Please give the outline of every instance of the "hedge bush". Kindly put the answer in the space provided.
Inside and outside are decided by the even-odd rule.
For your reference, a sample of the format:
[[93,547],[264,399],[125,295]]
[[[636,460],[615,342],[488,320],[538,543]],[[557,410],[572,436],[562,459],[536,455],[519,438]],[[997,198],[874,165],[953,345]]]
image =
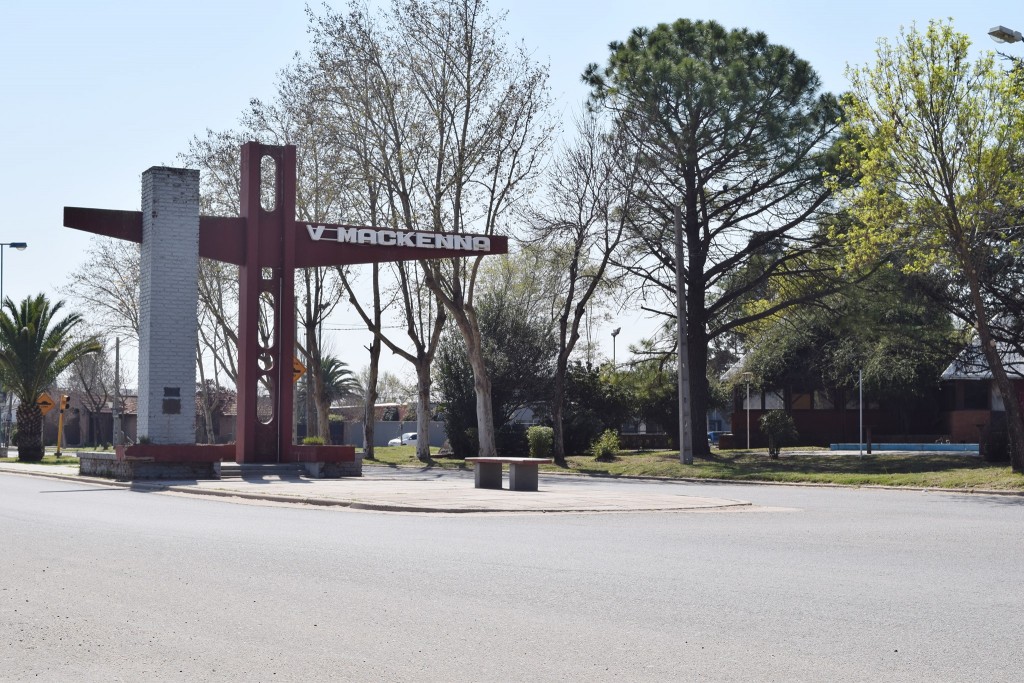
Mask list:
[[551,457],[553,441],[553,428],[546,426],[532,426],[527,431],[527,437],[529,445],[529,451],[530,457],[541,458],[547,458]]
[[616,431],[608,429],[604,431],[593,443],[591,447],[590,452],[597,461],[609,461],[614,459],[620,449],[618,436]]

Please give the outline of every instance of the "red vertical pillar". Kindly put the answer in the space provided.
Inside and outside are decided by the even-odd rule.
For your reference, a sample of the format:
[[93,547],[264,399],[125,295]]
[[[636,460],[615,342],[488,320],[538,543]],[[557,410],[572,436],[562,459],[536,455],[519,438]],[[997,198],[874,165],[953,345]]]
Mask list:
[[258,258],[259,238],[260,189],[261,185],[259,144],[249,142],[243,145],[241,151],[240,200],[240,215],[246,221],[245,242],[245,258],[239,272],[238,361],[236,435],[236,461],[240,463],[255,462],[255,427],[258,419],[257,410],[258,379],[256,359],[259,312],[259,284],[261,271]]
[[[274,463],[288,460],[291,443],[291,416],[293,404],[293,386],[291,380],[295,314],[294,297],[294,229],[296,177],[296,156],[294,146],[269,146],[250,142],[243,145],[241,152],[240,212],[246,223],[245,258],[239,273],[238,400],[236,459],[238,463]],[[268,212],[261,204],[261,169],[264,156],[274,160],[273,208]],[[260,333],[261,298],[264,311],[272,313],[271,336],[266,346],[262,343]]]
[[277,319],[279,327],[278,402],[277,411],[279,461],[290,461],[292,441],[292,423],[294,404],[293,359],[295,351],[296,316],[295,293],[295,262],[297,174],[296,165],[296,147],[291,145],[276,148],[280,155],[277,159],[278,180],[280,188],[278,208],[280,212],[282,267],[280,273],[280,295]]

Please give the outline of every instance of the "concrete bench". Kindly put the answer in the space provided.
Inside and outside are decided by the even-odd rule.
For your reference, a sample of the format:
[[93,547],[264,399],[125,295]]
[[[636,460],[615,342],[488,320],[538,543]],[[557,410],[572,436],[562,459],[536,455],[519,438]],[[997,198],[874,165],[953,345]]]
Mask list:
[[510,482],[509,490],[522,491],[538,491],[538,465],[553,462],[548,458],[500,457],[472,457],[465,460],[474,463],[475,469],[475,488],[502,489],[502,464],[509,464]]

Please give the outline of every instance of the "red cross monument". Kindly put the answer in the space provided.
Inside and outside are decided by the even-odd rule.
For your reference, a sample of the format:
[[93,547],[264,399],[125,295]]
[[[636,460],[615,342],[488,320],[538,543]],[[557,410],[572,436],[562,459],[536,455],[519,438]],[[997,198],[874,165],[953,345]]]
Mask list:
[[[296,223],[296,147],[245,143],[241,150],[240,217],[199,216],[199,171],[154,167],[143,173],[142,212],[64,207],[64,226],[143,244],[140,273],[139,434],[148,441],[118,451],[111,464],[93,473],[137,477],[217,476],[222,459],[242,463],[302,463],[313,476],[359,476],[362,467],[352,446],[306,446],[293,444],[291,421],[294,401],[293,364],[296,313],[294,279],[295,268],[396,261],[478,256],[508,252],[506,237],[328,224]],[[236,442],[225,446],[195,445],[194,412],[198,257],[239,265],[238,357]],[[268,342],[262,341],[259,334],[261,304],[272,332]],[[273,188],[263,185],[260,178],[268,157],[274,168]]]

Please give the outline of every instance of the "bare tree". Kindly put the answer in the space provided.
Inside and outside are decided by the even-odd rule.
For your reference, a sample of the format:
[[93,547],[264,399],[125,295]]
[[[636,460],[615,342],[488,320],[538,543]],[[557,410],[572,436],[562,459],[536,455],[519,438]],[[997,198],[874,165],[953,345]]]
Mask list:
[[[491,14],[484,1],[396,0],[375,19],[358,6],[345,15],[328,12],[313,20],[314,52],[325,81],[323,90],[335,105],[338,117],[356,117],[356,125],[347,118],[341,126],[357,125],[377,148],[378,172],[395,204],[394,220],[398,228],[495,234],[504,229],[511,209],[523,198],[553,131],[544,119],[548,103],[546,68],[536,65],[522,47],[511,49],[501,40],[502,17]],[[481,455],[495,455],[490,389],[473,300],[480,258],[422,262],[424,285],[432,291],[461,331],[473,370]],[[359,94],[371,96],[373,117],[358,118],[364,112],[349,106],[360,80],[337,76],[360,71],[365,89]]]
[[[376,264],[374,264],[374,308],[368,312],[357,297],[349,279],[343,278],[343,283],[349,294],[350,303],[360,316],[369,330],[374,333],[374,342],[377,346],[376,353],[378,358],[381,344],[414,366],[417,378],[417,458],[425,462],[430,460],[429,437],[431,378],[431,366],[436,353],[446,318],[445,310],[438,305],[435,298],[417,279],[422,271],[413,264],[399,262],[394,265],[405,324],[404,329],[413,347],[413,351],[406,350],[384,332],[383,319]],[[375,354],[371,347],[371,357]]]
[[[207,133],[205,139],[195,138],[183,160],[203,170],[203,206],[217,213],[237,215],[239,149],[242,141],[252,138],[268,144],[293,144],[298,147],[296,208],[298,221],[325,222],[340,219],[345,213],[351,193],[346,191],[344,165],[337,155],[337,148],[326,141],[322,135],[315,103],[308,95],[307,66],[299,59],[279,75],[277,96],[270,102],[254,100],[242,119],[241,132]],[[329,268],[309,268],[300,270],[297,290],[297,313],[304,335],[298,346],[307,367],[307,429],[329,442],[329,406],[324,404],[323,323],[339,302],[341,293],[334,270]],[[204,268],[199,296],[211,328],[200,336],[209,351],[232,379],[237,375],[235,360],[237,341],[237,268],[224,264],[213,264]],[[269,335],[269,329],[261,325],[261,332]]]
[[140,261],[139,244],[106,237],[92,237],[83,264],[68,275],[68,284],[61,288],[61,292],[76,302],[77,308],[89,312],[89,324],[95,329],[102,329],[105,335],[128,337],[137,340],[140,315],[139,303]]
[[78,396],[81,403],[88,412],[89,416],[85,440],[87,444],[95,445],[99,442],[101,413],[111,401],[115,392],[115,371],[110,356],[109,342],[105,339],[99,339],[100,348],[98,352],[80,357],[70,367],[67,377],[69,388]]
[[603,129],[594,115],[585,115],[577,120],[577,141],[566,149],[550,170],[545,209],[534,213],[532,222],[536,233],[548,252],[554,255],[563,279],[560,295],[554,297],[559,345],[555,368],[551,407],[554,436],[552,452],[557,463],[565,464],[563,421],[565,385],[569,360],[580,338],[580,326],[601,286],[608,283],[609,266],[623,239],[625,226],[635,197],[632,185],[635,175],[628,162],[628,151]]

